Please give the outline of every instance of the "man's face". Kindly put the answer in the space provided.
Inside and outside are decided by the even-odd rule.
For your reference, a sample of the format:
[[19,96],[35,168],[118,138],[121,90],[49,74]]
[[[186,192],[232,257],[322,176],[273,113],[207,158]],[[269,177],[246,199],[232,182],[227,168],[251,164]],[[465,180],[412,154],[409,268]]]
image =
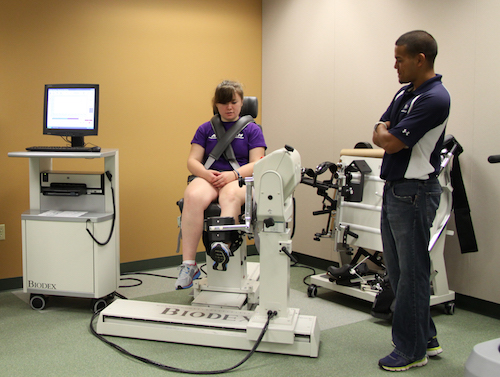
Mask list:
[[409,55],[406,50],[406,44],[401,46],[395,46],[395,63],[394,67],[397,71],[400,84],[413,82],[417,78],[418,55],[414,56]]

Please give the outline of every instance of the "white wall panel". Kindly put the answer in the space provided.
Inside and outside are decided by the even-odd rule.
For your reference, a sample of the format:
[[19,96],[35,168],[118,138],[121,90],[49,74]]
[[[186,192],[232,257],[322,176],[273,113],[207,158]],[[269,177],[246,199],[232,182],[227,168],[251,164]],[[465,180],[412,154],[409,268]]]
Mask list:
[[[303,166],[309,167],[326,160],[337,161],[341,148],[351,148],[358,141],[371,141],[372,126],[384,111],[400,86],[394,67],[394,42],[404,32],[415,29],[425,29],[437,38],[439,50],[435,68],[453,97],[448,132],[454,135],[465,149],[460,159],[479,246],[479,253],[461,254],[457,236],[448,237],[445,251],[450,287],[460,293],[500,304],[500,290],[491,288],[500,284],[500,232],[496,230],[500,219],[500,165],[487,164],[488,155],[500,153],[498,120],[500,116],[496,93],[500,86],[498,37],[500,33],[500,3],[494,0],[423,0],[419,1],[383,0],[263,0],[263,48],[262,119],[271,151],[287,143],[297,148],[302,156]],[[329,241],[314,242],[311,237],[325,225],[325,217],[312,217],[312,211],[320,208],[320,197],[310,188],[302,185],[297,189],[298,217],[293,250],[326,259],[338,260]]]

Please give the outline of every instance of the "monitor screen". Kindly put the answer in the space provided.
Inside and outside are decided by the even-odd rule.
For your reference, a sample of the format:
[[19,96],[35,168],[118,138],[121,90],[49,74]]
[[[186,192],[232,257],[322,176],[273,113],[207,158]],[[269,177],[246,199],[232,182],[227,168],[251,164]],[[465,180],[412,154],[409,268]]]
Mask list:
[[53,84],[51,85],[45,85],[44,108],[43,134],[52,135],[57,135],[71,137],[72,146],[84,146],[84,136],[97,135],[98,131],[99,84]]

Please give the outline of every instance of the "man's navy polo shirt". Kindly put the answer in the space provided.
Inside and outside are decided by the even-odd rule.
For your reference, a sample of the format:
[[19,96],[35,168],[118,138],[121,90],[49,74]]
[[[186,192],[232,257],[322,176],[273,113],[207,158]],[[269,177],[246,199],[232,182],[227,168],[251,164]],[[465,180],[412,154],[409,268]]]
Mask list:
[[441,82],[442,76],[437,75],[422,84],[419,88],[413,91],[413,84],[402,87],[395,96],[391,104],[382,116],[381,121],[390,121],[389,132],[403,142],[407,147],[396,153],[392,154],[385,153],[381,170],[381,178],[390,181],[405,179],[427,179],[438,174],[440,163],[440,155],[450,108],[450,96],[447,90]]

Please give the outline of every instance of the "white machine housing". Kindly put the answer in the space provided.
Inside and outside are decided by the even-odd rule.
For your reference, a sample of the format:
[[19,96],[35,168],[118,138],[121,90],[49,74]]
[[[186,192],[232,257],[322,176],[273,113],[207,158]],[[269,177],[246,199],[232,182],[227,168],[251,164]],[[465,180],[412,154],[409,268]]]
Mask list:
[[[335,249],[340,252],[341,264],[350,263],[351,257],[346,253],[343,245],[344,241],[344,233],[347,227],[358,237],[347,236],[347,242],[349,246],[354,248],[359,247],[374,251],[383,251],[380,230],[380,215],[382,204],[382,197],[385,181],[380,178],[380,171],[383,154],[383,149],[343,149],[341,153],[339,178],[338,182],[339,188],[346,184],[345,168],[356,160],[364,160],[372,171],[364,176],[363,198],[361,202],[354,202],[346,201],[337,190],[337,205],[334,226]],[[438,178],[443,190],[439,207],[431,231],[431,238],[429,246],[431,261],[431,277],[432,293],[430,302],[431,306],[445,303],[445,310],[451,314],[454,309],[455,292],[449,290],[444,258],[444,244],[446,234],[452,235],[453,233],[446,230],[452,207],[452,191],[450,175],[451,165],[447,162]],[[373,276],[366,276],[359,279],[359,285],[353,286],[342,285],[330,280],[326,274],[311,276],[310,294],[318,287],[322,287],[368,301],[373,302],[378,292],[366,284]],[[359,173],[353,173],[353,179],[359,179]]]
[[[126,300],[116,300],[100,313],[97,324],[97,333],[107,335],[236,349],[249,350],[253,348],[268,319],[268,311],[276,312],[276,316],[272,318],[257,351],[318,357],[320,330],[315,316],[300,315],[300,309],[288,308],[290,256],[292,250],[290,234],[287,224],[291,217],[291,206],[294,189],[300,181],[300,154],[292,148],[286,147],[273,152],[255,164],[253,178],[246,178],[247,192],[245,211],[245,224],[233,225],[211,226],[210,231],[238,230],[249,233],[254,231],[258,234],[260,254],[260,301],[255,311],[230,309],[217,305],[195,306],[175,305]],[[253,206],[251,192],[255,183],[255,200],[257,207],[257,217],[251,216]],[[230,259],[228,266],[234,261]]]
[[[104,149],[100,152],[9,152],[9,157],[29,158],[29,183],[30,209],[21,214],[23,274],[23,291],[30,294],[30,304],[33,309],[43,309],[45,305],[45,296],[63,296],[89,298],[94,299],[94,310],[105,306],[118,287],[120,273],[119,258],[119,172],[118,149]],[[53,159],[102,159],[104,167],[103,171],[61,171],[53,169]],[[114,223],[114,230],[112,236],[106,245],[98,245],[88,234],[87,229],[99,240],[106,240]],[[75,194],[74,187],[85,187],[79,194]],[[106,171],[111,175],[113,184],[104,176]]]

